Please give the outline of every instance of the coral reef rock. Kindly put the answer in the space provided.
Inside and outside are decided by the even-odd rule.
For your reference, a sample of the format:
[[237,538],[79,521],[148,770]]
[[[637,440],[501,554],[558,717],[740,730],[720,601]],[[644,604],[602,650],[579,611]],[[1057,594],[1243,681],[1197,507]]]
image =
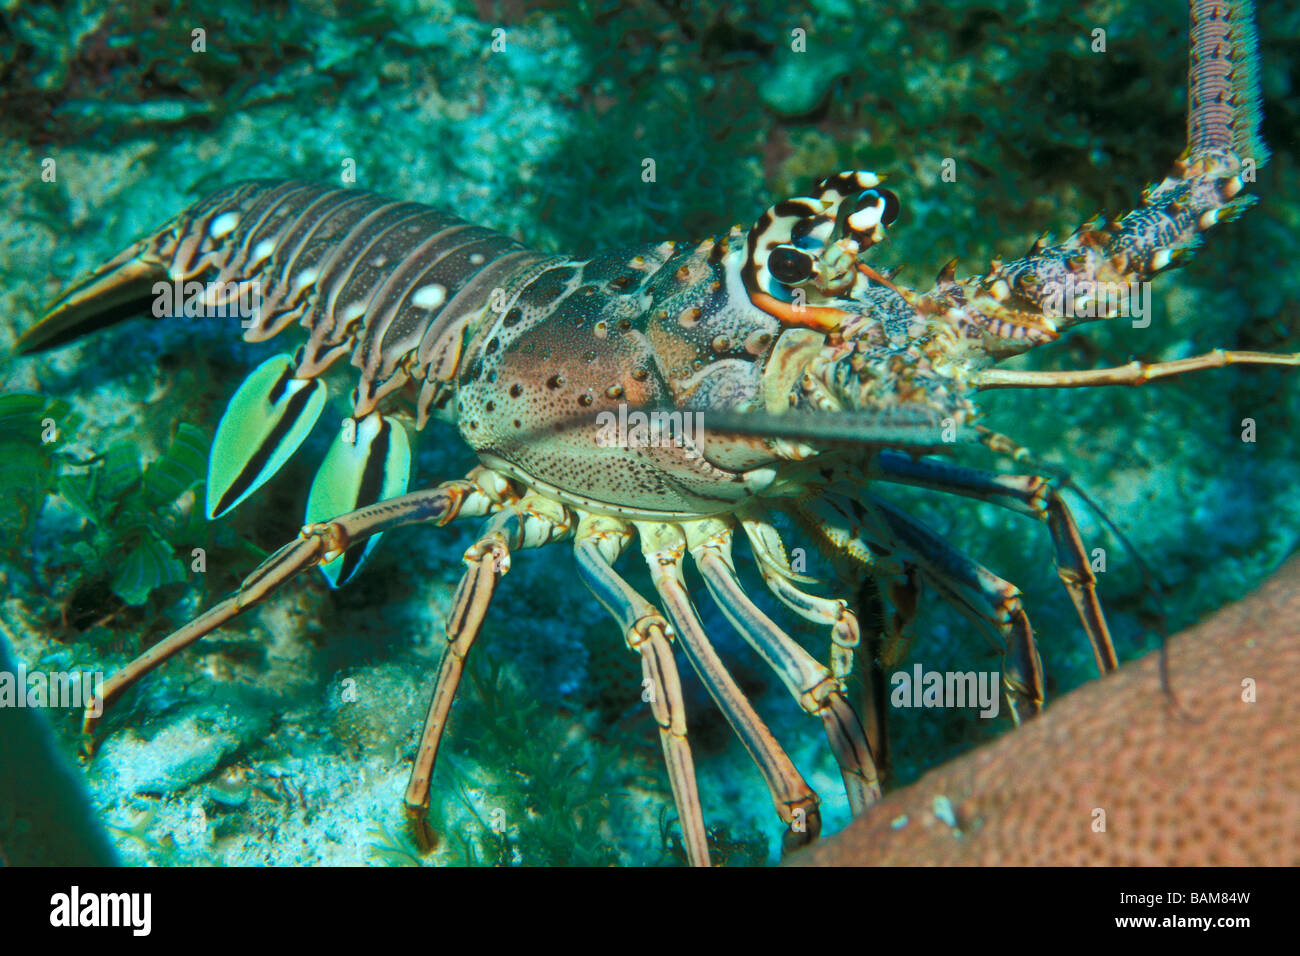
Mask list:
[[992,743],[930,772],[916,783],[890,795],[842,833],[790,858],[796,865],[965,865],[969,864],[1090,865],[1300,865],[1300,747],[1296,747],[1300,709],[1300,557],[1294,557],[1257,592],[1168,641],[1169,682],[1176,702],[1162,689],[1159,652],[1151,654],[1050,704],[1044,715]]

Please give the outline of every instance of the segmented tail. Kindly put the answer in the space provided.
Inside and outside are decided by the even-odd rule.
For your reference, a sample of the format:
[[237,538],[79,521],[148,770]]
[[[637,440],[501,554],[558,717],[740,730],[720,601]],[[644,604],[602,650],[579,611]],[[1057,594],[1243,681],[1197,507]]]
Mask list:
[[1253,0],[1190,0],[1191,44],[1189,73],[1188,147],[1191,155],[1227,149],[1243,159],[1253,159],[1257,168],[1267,161],[1269,152],[1260,135],[1261,110],[1258,41]]

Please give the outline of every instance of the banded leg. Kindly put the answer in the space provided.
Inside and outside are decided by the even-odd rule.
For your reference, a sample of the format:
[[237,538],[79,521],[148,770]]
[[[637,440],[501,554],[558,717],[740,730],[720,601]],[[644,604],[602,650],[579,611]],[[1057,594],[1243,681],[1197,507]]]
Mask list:
[[1096,580],[1070,509],[1050,480],[1037,476],[999,475],[928,459],[915,460],[892,452],[883,452],[877,457],[875,477],[892,482],[916,486],[990,502],[1046,521],[1054,546],[1057,571],[1070,596],[1093,648],[1099,672],[1104,675],[1118,668],[1117,658],[1106,620],[1096,592]]
[[906,656],[911,640],[910,628],[919,607],[921,588],[919,572],[914,564],[884,556],[891,552],[874,545],[863,532],[860,503],[833,496],[820,495],[813,498],[790,502],[787,507],[801,529],[831,557],[843,580],[850,581],[867,574],[873,579],[893,613],[883,613],[879,632],[871,637],[871,673],[861,682],[864,726],[872,753],[882,774],[886,772],[889,764],[888,719],[888,696],[884,674]]
[[715,602],[739,633],[771,665],[803,710],[822,719],[833,752],[840,766],[852,812],[857,816],[881,796],[877,769],[861,723],[831,673],[765,615],[744,592],[735,571],[730,552],[731,528],[717,520],[698,522],[688,528],[688,546]]
[[590,517],[581,523],[576,535],[575,554],[583,581],[606,610],[621,624],[628,647],[641,656],[643,677],[651,682],[651,707],[658,726],[669,778],[680,820],[687,857],[692,866],[709,866],[708,843],[689,740],[680,680],[669,639],[672,632],[664,616],[629,585],[613,568],[613,563],[631,541],[631,528],[619,520]]
[[870,504],[888,525],[893,545],[907,552],[924,576],[928,584],[958,610],[977,623],[992,629],[1004,650],[1003,677],[1007,686],[1005,696],[1014,720],[1019,723],[1022,704],[1032,714],[1040,713],[1044,695],[1042,666],[1029,620],[1018,588],[958,551],[930,528],[884,501],[872,497]]
[[[775,597],[803,619],[831,628],[830,669],[842,692],[849,695],[848,680],[852,676],[856,652],[861,640],[861,628],[858,616],[844,599],[824,597],[808,593],[795,585],[796,576],[785,561],[783,548],[775,527],[764,521],[744,520],[742,525],[746,531],[766,584]],[[887,712],[882,666],[887,666],[883,659],[879,665],[873,660],[860,683],[863,729],[879,775],[886,772],[888,763]],[[915,612],[915,592],[906,592],[899,586],[892,586],[887,593],[898,612],[885,622],[886,632],[874,640],[881,645],[882,658],[893,655],[904,641],[903,630]]]
[[436,843],[436,837],[427,819],[430,784],[438,750],[448,715],[462,675],[469,650],[478,636],[497,583],[509,565],[510,548],[501,530],[492,527],[465,554],[466,569],[460,581],[446,625],[447,645],[443,652],[416,759],[412,768],[404,800],[410,831],[422,854],[429,852]]
[[404,799],[409,828],[421,852],[430,852],[437,839],[427,819],[430,800],[430,784],[440,743],[469,652],[480,631],[499,579],[509,570],[512,551],[538,546],[566,535],[570,530],[566,512],[556,503],[528,496],[490,516],[476,543],[464,553],[465,571],[458,586],[446,624],[447,645],[442,656],[418,750]]
[[862,574],[870,575],[882,588],[895,613],[883,621],[883,644],[880,655],[881,663],[887,666],[905,656],[910,639],[907,631],[917,612],[920,596],[920,583],[914,566],[893,556],[891,548],[887,547],[889,537],[885,526],[867,510],[864,504],[851,498],[834,495],[819,495],[789,503],[785,506],[798,524],[831,558],[832,563],[845,580],[852,580]]
[[102,715],[103,707],[167,660],[266,598],[303,571],[333,560],[350,546],[373,535],[407,524],[429,522],[442,526],[458,517],[487,514],[514,493],[505,479],[484,469],[476,469],[468,479],[454,481],[375,504],[321,523],[305,525],[298,538],[277,550],[239,584],[239,588],[230,596],[150,648],[105,682],[101,695],[88,701],[83,720],[83,733],[90,737]]
[[765,582],[774,595],[799,616],[812,623],[831,627],[830,671],[842,688],[852,672],[855,651],[860,641],[860,626],[856,614],[850,609],[846,600],[825,598],[807,593],[797,586],[796,581],[801,577],[792,571],[785,556],[785,550],[776,528],[769,521],[746,517],[742,522]]
[[819,800],[748,700],[713,648],[693,606],[684,580],[683,562],[687,541],[679,528],[663,524],[638,524],[643,550],[653,581],[675,630],[677,639],[708,692],[752,757],[768,788],[778,815],[786,827],[782,842],[784,851],[789,852],[816,839],[821,829]]

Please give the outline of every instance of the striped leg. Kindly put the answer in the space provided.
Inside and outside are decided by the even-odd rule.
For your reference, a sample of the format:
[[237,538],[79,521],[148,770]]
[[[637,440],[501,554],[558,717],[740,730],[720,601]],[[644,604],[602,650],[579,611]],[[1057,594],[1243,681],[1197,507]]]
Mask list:
[[790,501],[785,506],[804,532],[828,555],[842,578],[851,582],[866,573],[876,580],[895,612],[883,621],[882,645],[879,650],[880,662],[887,666],[905,656],[910,639],[907,631],[917,611],[920,595],[920,583],[914,566],[892,554],[887,526],[860,501],[838,494],[819,494],[808,498]]
[[862,725],[832,674],[766,616],[744,592],[731,561],[731,528],[715,520],[691,526],[688,541],[691,553],[714,600],[732,624],[777,673],[805,712],[821,718],[843,777],[852,812],[857,816],[881,796],[878,774]]
[[349,547],[373,535],[403,525],[427,521],[442,526],[459,516],[482,515],[497,507],[511,493],[505,479],[483,469],[476,469],[468,479],[448,482],[431,489],[404,495],[322,522],[304,526],[298,539],[281,547],[252,572],[229,597],[150,648],[105,682],[101,695],[88,701],[83,720],[83,733],[88,735],[87,750],[93,747],[89,739],[102,715],[103,707],[167,660],[266,598],[303,571],[335,559]]
[[669,640],[672,631],[664,617],[614,570],[612,564],[631,541],[631,528],[619,520],[590,517],[580,524],[576,537],[575,554],[584,582],[609,613],[621,624],[628,647],[641,655],[643,676],[650,684],[652,712],[658,725],[666,763],[683,834],[688,860],[692,866],[710,866],[707,838],[687,729],[680,680]]
[[887,523],[894,546],[907,552],[921,571],[929,585],[958,610],[979,624],[992,629],[1004,650],[1003,677],[1006,687],[1005,696],[1013,717],[1018,723],[1021,706],[1034,715],[1041,710],[1044,695],[1042,668],[1031,626],[1024,608],[1019,589],[959,552],[930,528],[880,499],[870,498],[870,506]]
[[[773,526],[748,521],[744,524],[768,588],[780,601],[806,621],[831,628],[830,671],[844,694],[849,695],[848,682],[853,672],[855,655],[861,639],[861,628],[858,616],[843,598],[828,598],[808,593],[794,584],[793,573],[781,561],[771,562],[775,554],[763,550],[767,534],[777,534]],[[891,585],[887,593],[898,611],[885,622],[885,633],[876,635],[868,646],[879,649],[881,660],[879,667],[874,661],[869,661],[869,672],[860,680],[862,722],[869,749],[876,763],[878,773],[886,774],[888,761],[887,718],[887,695],[884,690],[882,667],[905,648],[904,629],[915,612],[915,591],[904,591],[901,586]]]
[[767,785],[777,812],[787,829],[783,837],[783,849],[788,852],[815,840],[820,833],[821,821],[818,798],[800,774],[727,670],[709,641],[691,601],[684,581],[683,568],[686,540],[679,528],[669,525],[638,524],[643,550],[653,581],[675,630],[677,639],[704,685],[754,760]]
[[918,570],[913,564],[887,556],[894,549],[879,547],[888,540],[888,534],[880,534],[885,540],[874,544],[864,532],[865,509],[860,503],[831,495],[819,495],[812,498],[790,502],[787,507],[803,532],[811,537],[829,555],[844,581],[860,580],[864,574],[871,577],[893,613],[882,613],[878,631],[869,635],[870,671],[861,682],[864,729],[879,771],[885,775],[889,762],[888,720],[889,712],[885,673],[905,657],[911,642],[910,628],[919,607],[921,583]]
[[878,456],[876,477],[892,482],[922,487],[990,502],[1040,519],[1047,523],[1054,544],[1056,569],[1074,604],[1094,651],[1099,671],[1105,675],[1118,667],[1116,653],[1096,590],[1096,581],[1070,509],[1050,480],[1038,476],[1002,475],[961,467],[930,459],[915,460],[892,452],[883,452]]
[[427,820],[430,784],[438,750],[452,702],[456,693],[470,648],[478,636],[497,583],[509,566],[510,548],[502,531],[492,525],[465,554],[466,569],[460,581],[446,625],[447,645],[442,656],[417,755],[410,776],[404,800],[410,831],[421,852],[431,851],[437,838]]
[[440,743],[469,651],[478,636],[498,581],[509,569],[512,551],[535,547],[566,536],[571,530],[566,511],[554,503],[530,495],[491,516],[475,544],[464,553],[466,569],[460,581],[446,624],[447,645],[442,656],[418,750],[404,799],[409,828],[421,852],[429,852],[437,841],[427,818],[430,800],[430,784]]
[[801,577],[791,570],[785,556],[785,550],[776,528],[767,521],[751,518],[742,522],[766,584],[779,600],[806,621],[831,627],[830,670],[842,688],[852,672],[855,651],[860,641],[860,628],[857,616],[843,599],[831,599],[809,594],[795,584]]

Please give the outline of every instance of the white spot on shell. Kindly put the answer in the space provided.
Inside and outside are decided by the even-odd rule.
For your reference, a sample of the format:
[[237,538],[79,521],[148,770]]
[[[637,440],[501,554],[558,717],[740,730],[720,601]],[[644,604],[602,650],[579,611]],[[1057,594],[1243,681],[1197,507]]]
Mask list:
[[485,260],[485,256],[481,253],[471,253],[469,257],[469,263],[476,266],[483,264]]
[[1169,250],[1164,249],[1160,249],[1152,256],[1151,265],[1152,270],[1159,270],[1165,268],[1169,264],[1171,257]]
[[275,244],[273,240],[269,239],[264,239],[255,246],[252,251],[252,264],[258,263],[266,259],[274,252]]
[[343,311],[342,318],[345,324],[352,322],[363,315],[365,310],[365,305],[361,302],[354,302],[346,307]]
[[411,304],[419,308],[432,309],[439,307],[446,299],[446,289],[443,285],[435,283],[415,290],[411,297]]
[[313,284],[319,276],[319,271],[315,268],[309,268],[299,273],[295,278],[295,288],[300,289],[305,288]]
[[239,220],[238,214],[234,212],[226,212],[213,220],[210,226],[209,231],[210,236],[215,239],[219,239],[230,233],[238,224]]

